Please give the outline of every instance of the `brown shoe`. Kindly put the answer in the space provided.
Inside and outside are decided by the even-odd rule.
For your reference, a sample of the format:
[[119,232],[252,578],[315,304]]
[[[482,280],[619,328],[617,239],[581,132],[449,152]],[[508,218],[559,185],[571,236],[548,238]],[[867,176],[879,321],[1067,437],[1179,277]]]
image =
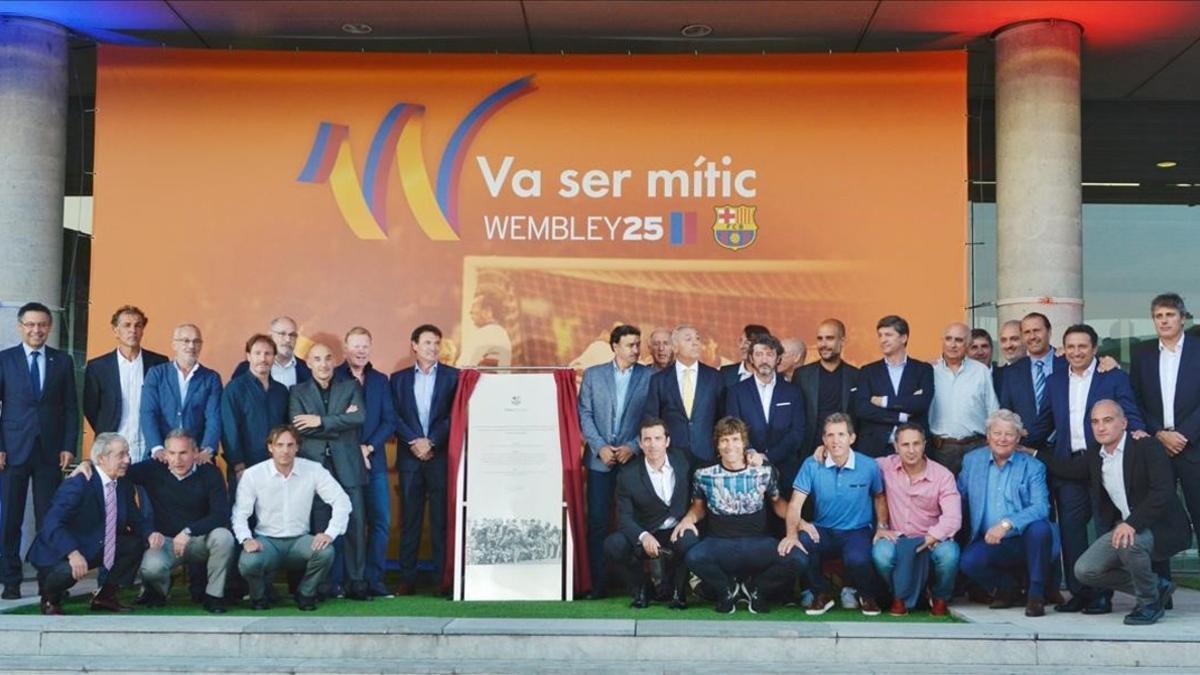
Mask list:
[[1017,606],[1012,590],[997,590],[993,596],[992,601],[989,606],[990,609],[1005,609]]
[[398,586],[396,592],[396,596],[411,596],[415,595],[416,591],[414,584],[407,582],[401,582]]
[[908,614],[908,610],[903,600],[899,598],[895,598],[893,601],[889,610],[889,614],[893,616],[904,616]]
[[58,616],[65,615],[63,608],[58,604],[48,598],[43,597],[41,601],[41,614],[48,616]]
[[112,586],[104,586],[96,592],[91,601],[90,608],[93,611],[104,611],[118,613],[126,613],[132,611],[130,608],[120,603],[116,592],[116,588]]
[[806,614],[810,616],[819,616],[824,614],[835,605],[834,597],[826,593],[820,593],[814,599],[810,605],[806,609]]
[[930,612],[931,616],[946,616],[949,614],[947,601],[943,599],[935,599],[932,600]]
[[1041,617],[1045,615],[1045,602],[1041,599],[1031,597],[1026,603],[1025,616],[1030,617]]
[[882,612],[880,606],[874,598],[864,596],[860,598],[860,610],[864,616],[879,616]]

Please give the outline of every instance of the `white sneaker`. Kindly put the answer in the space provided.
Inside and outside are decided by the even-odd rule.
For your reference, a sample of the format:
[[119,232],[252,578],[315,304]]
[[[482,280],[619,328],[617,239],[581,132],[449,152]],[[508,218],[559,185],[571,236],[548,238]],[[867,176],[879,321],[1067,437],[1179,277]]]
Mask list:
[[840,595],[840,604],[843,609],[852,610],[859,608],[859,603],[857,597],[857,593],[856,589],[849,587],[842,587]]
[[748,606],[751,604],[751,600],[749,592],[743,582],[739,582],[736,586],[736,596],[735,603],[741,603]]

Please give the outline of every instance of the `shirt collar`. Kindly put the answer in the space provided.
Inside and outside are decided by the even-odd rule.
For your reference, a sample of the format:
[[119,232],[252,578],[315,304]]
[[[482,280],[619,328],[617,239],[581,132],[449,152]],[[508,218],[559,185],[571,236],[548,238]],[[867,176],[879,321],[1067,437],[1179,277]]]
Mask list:
[[272,475],[280,477],[287,480],[296,475],[300,467],[300,463],[299,458],[296,458],[293,463],[292,470],[288,477],[285,478],[279,471],[273,460],[269,459],[267,460],[269,464],[269,470]]
[[115,480],[107,475],[100,467],[97,463],[93,463],[93,467],[96,473],[100,478],[102,487],[107,488],[108,484],[115,482]]
[[1094,358],[1083,374],[1077,375],[1068,365],[1068,375],[1072,378],[1086,379],[1092,377],[1093,374],[1097,366],[1098,361]]
[[196,463],[194,463],[188,473],[182,476],[178,476],[171,471],[169,465],[167,468],[168,473],[178,481],[184,480],[190,477],[196,473],[199,465]]
[[637,364],[636,363],[631,365],[622,372],[615,357],[611,362],[614,372],[618,376],[623,376],[631,374],[634,368]]
[[[182,376],[186,378],[194,375],[200,366],[199,361],[197,361],[190,370],[185,373],[182,373]],[[177,375],[181,374],[181,371],[177,362],[173,361],[172,363],[176,370]]]
[[281,364],[276,360],[272,362],[272,367],[278,367],[286,370],[290,369],[295,368],[297,364],[297,360],[294,352],[293,355],[289,362]]
[[[1114,457],[1118,457],[1121,456],[1125,449],[1126,439],[1128,434],[1126,433],[1121,436],[1118,442],[1114,453]],[[1102,445],[1099,450],[1102,458],[1106,458],[1109,456],[1105,448]]]
[[[852,470],[855,468],[856,452],[851,449],[849,456],[845,464],[841,468],[848,470]],[[837,466],[830,453],[827,453],[826,456],[824,466],[828,468],[836,468]]]
[[902,368],[907,365],[908,358],[909,358],[906,351],[902,360],[898,363],[894,364],[889,361],[886,357],[883,358],[884,364],[890,368]]
[[766,383],[761,382],[758,378],[756,374],[752,376],[754,379],[757,386],[761,389],[769,387],[774,386],[776,382],[778,377],[778,373],[773,372],[772,377],[770,381]]
[[132,359],[127,359],[119,349],[115,350],[119,363],[123,363],[127,365],[134,365],[142,362],[143,350],[139,348],[138,354]]
[[26,343],[22,342],[21,345],[24,350],[25,356],[28,361],[30,354],[36,352],[40,354],[44,357],[46,348],[45,345],[36,349],[29,347]]
[[698,368],[699,362],[695,362],[690,366],[685,366],[676,359],[675,366],[677,375],[682,376],[683,372],[690,370],[694,372],[698,372]]
[[656,473],[665,474],[669,472],[674,472],[668,456],[664,461],[663,467],[656,471],[651,465],[648,458],[644,458],[644,461],[647,471],[652,474]]
[[1041,357],[1037,357],[1029,356],[1031,363],[1041,362],[1045,365],[1052,368],[1054,360],[1054,350],[1052,347]]
[[[902,462],[897,454],[893,454],[888,457],[888,461],[891,462],[891,471],[907,475],[907,473]],[[918,481],[923,480],[928,480],[929,463],[930,461],[928,457],[926,457],[926,463],[924,469],[913,479]]]
[[438,368],[439,362],[435,361],[431,366],[428,373],[422,370],[419,363],[414,364],[414,368],[417,374],[431,376],[435,376]]
[[1167,350],[1161,339],[1158,341],[1159,351],[1171,353],[1173,355],[1177,355],[1181,354],[1186,334],[1181,333],[1180,337],[1176,344],[1174,351]]

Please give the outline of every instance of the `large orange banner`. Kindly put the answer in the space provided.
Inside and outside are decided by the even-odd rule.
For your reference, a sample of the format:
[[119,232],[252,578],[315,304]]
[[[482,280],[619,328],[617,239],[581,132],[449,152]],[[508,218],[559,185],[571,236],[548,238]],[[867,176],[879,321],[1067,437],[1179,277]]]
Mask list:
[[173,324],[194,321],[206,334],[203,361],[227,374],[242,356],[242,342],[280,313],[295,316],[306,339],[339,344],[346,329],[362,324],[374,332],[376,367],[390,371],[409,360],[408,334],[418,323],[437,323],[447,335],[445,359],[462,364],[585,365],[611,358],[602,338],[617,321],[649,328],[689,322],[701,329],[709,362],[737,360],[736,336],[745,322],[765,323],[777,335],[811,338],[820,319],[840,316],[850,328],[847,357],[860,362],[876,358],[874,324],[884,313],[904,314],[913,326],[912,352],[935,357],[942,325],[964,316],[966,206],[965,57],[964,53],[762,56],[436,56],[160,50],[101,46],[98,78],[91,352],[112,348],[105,316],[119,304],[136,303],[152,317],[146,345],[167,352]]

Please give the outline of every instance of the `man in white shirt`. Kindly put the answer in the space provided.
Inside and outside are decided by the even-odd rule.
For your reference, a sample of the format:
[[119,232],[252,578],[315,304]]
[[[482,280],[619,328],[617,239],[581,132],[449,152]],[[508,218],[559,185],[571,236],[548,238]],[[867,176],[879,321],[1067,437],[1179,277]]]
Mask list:
[[988,416],[999,408],[990,370],[979,361],[966,357],[970,330],[965,323],[956,322],[948,325],[943,333],[942,356],[933,364],[934,380],[934,394],[929,415],[932,448],[929,453],[930,458],[949,469],[957,476],[962,464],[963,454],[985,444],[986,423]]
[[[296,457],[299,447],[299,434],[293,427],[285,425],[273,429],[267,439],[272,461],[259,463],[245,470],[239,482],[232,520],[235,536],[242,548],[238,569],[249,585],[253,610],[270,609],[265,590],[279,567],[304,571],[296,597],[298,608],[303,611],[315,611],[317,587],[331,567],[334,557],[333,541],[346,531],[351,506],[349,497],[331,474],[318,463]],[[315,535],[309,534],[310,516],[314,498],[318,496],[332,507],[332,516],[325,531]],[[253,531],[249,527],[250,515],[256,516],[257,524]]]

